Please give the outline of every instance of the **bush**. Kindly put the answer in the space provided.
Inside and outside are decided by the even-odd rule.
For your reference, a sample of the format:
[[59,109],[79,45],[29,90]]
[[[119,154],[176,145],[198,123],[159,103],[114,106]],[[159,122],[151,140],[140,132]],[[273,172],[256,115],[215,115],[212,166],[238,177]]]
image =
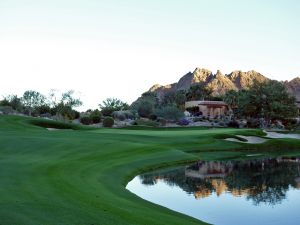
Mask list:
[[247,120],[247,127],[250,128],[257,128],[261,125],[260,124],[258,119],[251,119]]
[[153,113],[154,107],[153,103],[149,101],[145,100],[141,102],[140,101],[139,107],[138,105],[137,111],[140,117],[144,117],[147,118]]
[[124,110],[126,111],[117,111],[113,112],[112,116],[114,117],[112,118],[122,121],[126,119],[134,119],[135,117],[134,112],[129,110]]
[[101,112],[103,116],[110,117],[111,117],[113,112],[114,112],[114,109],[109,107],[104,107],[106,108],[102,108]]
[[136,121],[135,119],[134,125],[144,126],[155,127],[159,126],[159,123],[155,121],[143,119],[137,119]]
[[149,117],[149,119],[154,121],[157,120],[157,116],[155,114],[151,114]]
[[239,123],[235,120],[230,121],[227,125],[228,127],[235,128],[239,128]]
[[159,118],[157,121],[159,122],[161,126],[166,126],[167,122],[167,120],[163,118]]
[[106,127],[112,127],[114,124],[114,119],[111,117],[105,117],[103,121],[103,126]]
[[184,117],[184,113],[175,106],[166,106],[156,110],[155,114],[159,117],[163,118],[167,120],[173,121],[177,121],[182,118]]
[[90,117],[93,123],[100,123],[102,118],[102,115],[100,111],[96,109],[96,110],[90,112]]
[[297,120],[295,119],[286,119],[282,121],[282,122],[286,129],[291,130],[296,128],[297,126]]
[[92,119],[88,116],[84,116],[80,118],[80,122],[83,124],[87,125],[92,124]]
[[80,112],[79,112],[75,110],[73,110],[74,118],[75,119],[79,119],[80,117]]
[[189,125],[190,121],[184,118],[183,118],[179,120],[178,125],[185,126]]
[[10,106],[0,106],[0,112],[2,112],[4,114],[12,114],[14,111],[12,107]]

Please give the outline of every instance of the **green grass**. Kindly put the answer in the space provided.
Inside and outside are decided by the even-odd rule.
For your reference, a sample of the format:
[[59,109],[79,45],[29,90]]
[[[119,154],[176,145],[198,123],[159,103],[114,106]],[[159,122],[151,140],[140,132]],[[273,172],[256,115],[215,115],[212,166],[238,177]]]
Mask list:
[[[260,157],[284,155],[300,155],[300,141],[288,139],[274,140],[258,145],[250,145],[242,143],[225,142],[221,137],[239,134],[260,136],[264,134],[259,130],[242,129],[170,128],[165,129],[136,127],[127,129],[90,129],[86,127],[51,122],[44,120],[35,120],[27,117],[9,116],[0,116],[0,225],[7,225],[136,225],[164,225],[168,224],[177,225],[199,225],[205,223],[143,200],[131,193],[125,189],[127,182],[139,173],[153,169],[201,159],[211,160],[240,159],[245,159],[248,154],[260,154]],[[73,130],[48,131],[43,127],[53,127]]]

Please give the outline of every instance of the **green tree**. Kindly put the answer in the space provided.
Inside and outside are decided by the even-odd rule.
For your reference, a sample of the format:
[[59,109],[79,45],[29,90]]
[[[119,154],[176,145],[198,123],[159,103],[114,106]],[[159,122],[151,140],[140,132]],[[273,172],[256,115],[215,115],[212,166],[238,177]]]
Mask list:
[[295,97],[291,96],[288,92],[284,85],[277,81],[272,80],[262,83],[255,82],[252,87],[248,90],[239,91],[237,101],[237,103],[240,115],[246,117],[259,118],[263,118],[269,121],[279,119],[284,119],[296,117],[298,112]]
[[99,106],[103,115],[106,116],[111,116],[114,111],[118,111],[127,110],[129,109],[129,105],[128,104],[124,102],[119,99],[115,98],[108,98],[101,103],[103,104],[99,104]]
[[31,116],[33,110],[38,107],[44,104],[46,99],[43,95],[36,91],[30,90],[26,91],[25,91],[22,98],[22,102],[27,110],[28,110],[29,116]]
[[203,100],[211,98],[212,90],[203,84],[195,84],[190,87],[191,88],[187,91],[186,96],[186,97],[188,101],[197,100]]
[[143,100],[139,101],[139,105],[137,107],[137,111],[140,117],[144,117],[147,118],[152,114],[153,114],[155,107],[155,103],[152,101],[148,99],[141,99]]
[[155,115],[157,115],[159,117],[166,119],[166,120],[177,121],[182,118],[184,117],[184,113],[179,109],[176,106],[172,105],[168,105],[170,106],[165,106],[155,110]]
[[180,90],[176,92],[175,95],[175,102],[178,107],[182,109],[184,109],[185,102],[187,101],[186,92],[185,90]]
[[76,98],[72,95],[74,95],[74,90],[70,90],[62,94],[61,102],[65,105],[70,107],[72,108],[81,106],[83,104],[81,100],[78,98]]

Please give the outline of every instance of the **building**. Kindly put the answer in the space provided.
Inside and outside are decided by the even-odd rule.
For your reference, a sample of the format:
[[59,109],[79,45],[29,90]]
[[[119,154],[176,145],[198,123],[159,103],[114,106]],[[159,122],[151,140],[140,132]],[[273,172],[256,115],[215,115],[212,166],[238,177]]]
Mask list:
[[207,117],[214,118],[222,116],[227,114],[229,109],[227,104],[225,102],[221,101],[189,101],[185,103],[185,109],[195,115],[201,115]]

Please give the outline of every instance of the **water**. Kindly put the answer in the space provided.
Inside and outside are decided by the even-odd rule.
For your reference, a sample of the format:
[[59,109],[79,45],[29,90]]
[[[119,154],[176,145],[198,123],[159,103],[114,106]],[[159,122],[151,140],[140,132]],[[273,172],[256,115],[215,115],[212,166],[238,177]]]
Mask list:
[[170,169],[157,171],[141,175],[136,177],[127,185],[127,189],[144,199],[149,201],[196,218],[209,223],[219,225],[300,225],[300,158],[278,158],[276,159],[271,159],[244,161],[209,162],[201,161],[192,165]]

